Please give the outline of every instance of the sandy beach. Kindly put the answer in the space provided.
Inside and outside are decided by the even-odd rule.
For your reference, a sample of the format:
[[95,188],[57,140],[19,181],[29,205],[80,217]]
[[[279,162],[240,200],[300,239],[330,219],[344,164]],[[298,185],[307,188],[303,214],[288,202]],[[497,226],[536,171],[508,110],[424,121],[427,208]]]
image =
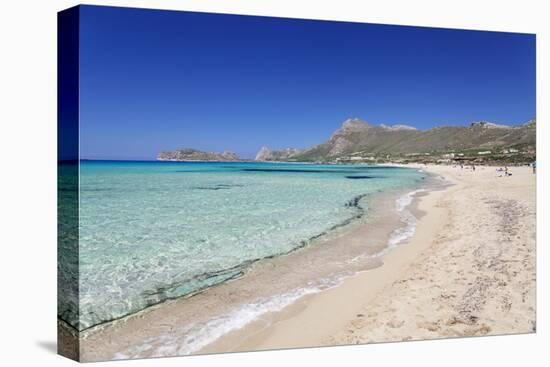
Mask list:
[[[270,326],[244,338],[249,330],[242,330],[229,341],[222,339],[203,351],[210,352],[220,347],[234,346],[233,350],[250,350],[354,344],[534,332],[536,328],[535,298],[536,178],[529,167],[512,167],[512,176],[499,177],[495,167],[478,167],[475,171],[448,166],[420,167],[455,184],[443,191],[435,191],[418,199],[417,208],[420,218],[415,235],[406,243],[393,250],[384,257],[382,266],[364,272],[347,280],[340,286],[301,300],[274,317],[274,322]],[[242,341],[235,346],[235,338]]]
[[[475,171],[448,166],[412,166],[432,173],[436,180],[450,184],[435,190],[417,193],[409,209],[417,219],[416,231],[413,236],[381,256],[348,265],[356,274],[321,290],[316,290],[288,299],[275,311],[263,312],[254,300],[280,286],[281,291],[312,277],[322,276],[321,270],[328,259],[336,259],[344,250],[346,259],[363,248],[366,238],[374,243],[370,250],[377,251],[383,248],[395,220],[394,210],[383,209],[368,226],[360,226],[320,245],[302,250],[289,257],[276,258],[254,269],[242,279],[226,283],[190,298],[173,300],[86,334],[80,343],[80,355],[85,362],[118,358],[137,358],[179,354],[196,354],[368,343],[531,332],[535,331],[535,189],[536,177],[528,167],[512,167],[512,176],[500,177],[495,167],[477,167]],[[250,321],[236,327],[234,317],[248,317]],[[217,312],[227,315],[214,320],[200,319]],[[250,302],[249,307],[232,314],[244,302]],[[204,346],[194,350],[188,349],[189,343]],[[394,198],[386,201],[386,205],[395,202]]]

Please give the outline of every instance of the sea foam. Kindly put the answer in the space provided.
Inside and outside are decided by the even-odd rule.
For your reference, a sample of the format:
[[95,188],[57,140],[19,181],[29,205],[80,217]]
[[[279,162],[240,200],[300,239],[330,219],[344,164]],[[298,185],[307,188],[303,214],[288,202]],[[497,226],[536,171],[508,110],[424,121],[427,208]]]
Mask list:
[[408,239],[413,236],[416,230],[417,218],[407,209],[412,202],[416,194],[427,191],[424,189],[419,189],[410,192],[402,196],[396,200],[396,210],[400,213],[400,218],[404,226],[393,231],[388,242],[388,247],[392,248]]
[[187,355],[198,351],[225,335],[231,332],[242,328],[250,323],[259,319],[265,314],[280,311],[304,296],[317,293],[326,288],[338,285],[340,281],[327,282],[323,285],[313,286],[293,290],[287,293],[264,299],[245,305],[231,312],[214,318],[206,322],[194,323],[188,325],[172,335],[164,335],[146,340],[142,345],[131,348],[124,352],[116,353],[114,359],[142,358],[148,355],[155,357],[171,355]]

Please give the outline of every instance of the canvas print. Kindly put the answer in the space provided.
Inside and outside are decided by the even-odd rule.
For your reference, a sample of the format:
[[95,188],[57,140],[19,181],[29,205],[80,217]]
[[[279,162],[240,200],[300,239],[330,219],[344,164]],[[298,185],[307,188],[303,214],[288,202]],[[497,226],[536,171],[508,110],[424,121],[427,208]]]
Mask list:
[[58,353],[83,362],[126,359],[525,333],[536,332],[535,286],[536,282],[536,163],[535,34],[528,34],[95,6],[77,6],[58,13]]

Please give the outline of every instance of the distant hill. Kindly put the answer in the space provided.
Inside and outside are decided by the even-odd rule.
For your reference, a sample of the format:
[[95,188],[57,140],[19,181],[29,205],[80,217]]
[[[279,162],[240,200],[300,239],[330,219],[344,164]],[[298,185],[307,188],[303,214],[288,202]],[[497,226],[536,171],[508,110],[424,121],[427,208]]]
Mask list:
[[[289,148],[282,150],[271,150],[264,146],[256,153],[255,161],[323,162],[344,163],[423,162],[449,162],[453,160],[465,160],[496,163],[500,162],[523,163],[532,161],[536,155],[536,119],[531,120],[526,123],[515,126],[501,125],[485,121],[475,122],[465,126],[445,126],[435,127],[428,130],[421,130],[405,125],[374,125],[357,118],[347,120],[323,143],[304,149]],[[157,160],[165,161],[243,161],[232,151],[217,152],[205,152],[189,148],[158,153]]]
[[[532,120],[524,124],[516,126],[500,125],[484,121],[472,123],[468,126],[445,126],[437,127],[427,130],[421,130],[405,125],[372,125],[360,119],[355,118],[346,120],[339,129],[335,131],[326,142],[301,151],[283,156],[283,160],[298,161],[316,161],[321,162],[374,160],[378,158],[390,159],[397,157],[408,157],[410,161],[416,156],[449,156],[453,153],[481,153],[487,155],[497,152],[510,155],[510,150],[514,153],[524,153],[534,155],[536,140],[536,120]],[[279,160],[273,154],[269,160]]]
[[227,150],[221,153],[213,152],[205,152],[189,148],[185,148],[172,151],[165,151],[158,154],[157,160],[164,161],[239,161],[240,159],[235,153]]

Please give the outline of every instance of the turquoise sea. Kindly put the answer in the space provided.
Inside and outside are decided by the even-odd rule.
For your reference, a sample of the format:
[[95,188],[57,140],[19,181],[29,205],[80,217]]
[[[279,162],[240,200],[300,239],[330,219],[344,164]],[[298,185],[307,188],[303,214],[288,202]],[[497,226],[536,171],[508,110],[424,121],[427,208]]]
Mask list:
[[[80,161],[79,186],[78,258],[74,256],[75,248],[70,245],[60,247],[60,318],[80,330],[125,316],[166,300],[186,295],[242,275],[249,266],[262,259],[283,255],[310,244],[312,240],[369,214],[369,196],[377,192],[414,189],[420,186],[426,175],[417,169],[359,165],[333,165],[241,162],[235,163],[187,162]],[[64,193],[60,192],[59,206],[71,208],[65,201]],[[60,181],[69,169],[60,169]],[[64,241],[70,243],[71,236],[67,235]],[[77,279],[78,289],[72,283]],[[64,228],[61,219],[60,232]]]

